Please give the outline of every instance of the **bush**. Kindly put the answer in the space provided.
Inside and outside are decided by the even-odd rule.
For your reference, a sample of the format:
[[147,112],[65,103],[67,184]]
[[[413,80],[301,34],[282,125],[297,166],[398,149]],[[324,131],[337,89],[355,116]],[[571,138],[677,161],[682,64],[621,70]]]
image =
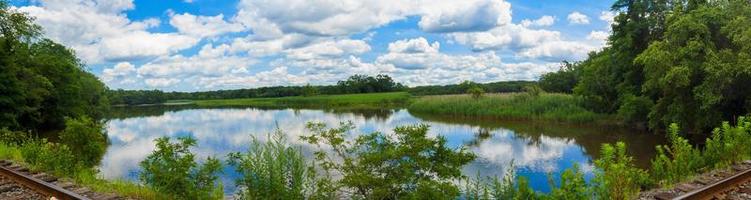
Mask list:
[[702,155],[706,163],[704,163],[710,167],[720,167],[729,166],[730,164],[748,159],[751,154],[751,120],[745,117],[740,117],[737,122],[736,126],[732,126],[727,122],[723,122],[721,128],[715,128],[711,138],[707,138],[705,150]]
[[16,131],[12,131],[6,128],[0,128],[0,142],[5,144],[12,145],[20,145],[25,142],[31,140],[32,138],[28,132]]
[[484,95],[485,91],[479,86],[471,86],[467,91],[474,99],[478,99],[482,97]]
[[259,142],[257,138],[253,137],[251,145],[245,154],[237,152],[229,155],[229,164],[235,167],[241,176],[237,181],[237,186],[239,186],[238,195],[239,199],[261,199],[271,197],[275,197],[281,199],[304,199],[312,194],[315,187],[315,172],[313,167],[307,165],[300,149],[289,147],[285,137],[281,130],[277,130],[274,134],[268,134],[269,141],[263,143]]
[[588,186],[584,178],[584,174],[576,163],[572,168],[564,170],[560,178],[560,182],[557,188],[551,179],[551,185],[553,189],[549,195],[550,199],[563,200],[572,200],[591,199]]
[[106,151],[107,145],[107,138],[102,124],[94,121],[87,117],[83,117],[79,119],[65,119],[66,128],[59,135],[60,140],[59,142],[69,147],[74,156],[75,156],[86,166],[92,167],[98,165]]
[[156,139],[156,150],[140,163],[143,172],[139,175],[140,180],[145,184],[160,192],[178,199],[223,199],[223,193],[221,184],[216,184],[218,178],[216,174],[220,172],[222,166],[219,160],[209,157],[203,165],[198,165],[194,159],[194,154],[188,149],[196,144],[196,140],[188,137],[184,137],[178,138],[178,143],[171,143],[169,138],[164,137]]
[[41,140],[31,140],[24,143],[20,146],[21,155],[22,155],[25,162],[29,164],[32,169],[43,171],[47,171],[57,175],[68,176],[74,174],[79,170],[83,168],[81,162],[75,157],[70,148],[64,145],[60,144],[51,143],[43,139]]
[[627,155],[626,150],[626,144],[622,142],[618,142],[615,146],[608,144],[603,144],[602,149],[601,158],[594,161],[597,168],[593,182],[593,190],[594,194],[597,199],[608,199],[619,200],[634,199],[639,193],[641,186],[646,185],[648,177],[645,171],[638,168],[633,164],[633,158]]
[[670,185],[679,182],[696,173],[704,165],[700,150],[693,148],[689,141],[679,136],[679,126],[674,123],[670,125],[668,132],[669,145],[663,145],[657,146],[657,156],[652,161],[651,173],[654,180],[658,180],[662,185]]
[[524,90],[528,96],[533,97],[539,97],[544,91],[537,85],[529,85],[524,87]]
[[403,126],[395,128],[393,135],[388,135],[378,132],[357,136],[354,140],[346,139],[350,130],[355,127],[350,123],[341,123],[339,128],[327,129],[324,123],[308,123],[307,128],[312,131],[312,135],[301,137],[305,141],[318,146],[320,150],[315,152],[316,162],[329,174],[341,174],[341,179],[336,181],[336,185],[340,185],[344,190],[353,192],[350,198],[377,199],[454,199],[460,194],[459,188],[452,183],[462,177],[461,167],[475,159],[475,155],[463,149],[457,150],[448,148],[444,137],[431,138],[427,137],[428,125]]

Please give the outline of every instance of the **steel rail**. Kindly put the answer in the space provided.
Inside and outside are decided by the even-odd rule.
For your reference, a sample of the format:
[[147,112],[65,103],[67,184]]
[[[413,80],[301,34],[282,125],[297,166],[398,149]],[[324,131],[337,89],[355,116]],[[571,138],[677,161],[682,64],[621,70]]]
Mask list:
[[751,169],[747,169],[739,173],[734,174],[734,175],[716,182],[676,197],[672,200],[700,200],[713,199],[717,195],[728,191],[737,186],[751,181]]
[[59,200],[89,200],[91,199],[81,195],[73,192],[51,183],[46,182],[42,180],[32,177],[32,175],[27,175],[12,169],[8,166],[0,165],[0,174],[9,178],[16,182],[42,194],[47,195],[48,198],[53,197]]

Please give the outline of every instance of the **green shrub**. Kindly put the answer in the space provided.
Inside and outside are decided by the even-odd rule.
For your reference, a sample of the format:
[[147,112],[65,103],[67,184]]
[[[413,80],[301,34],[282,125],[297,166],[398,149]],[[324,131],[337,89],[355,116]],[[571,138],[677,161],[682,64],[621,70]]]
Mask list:
[[59,142],[69,147],[74,156],[75,156],[86,166],[92,167],[98,165],[106,151],[107,145],[107,138],[102,124],[92,120],[86,116],[79,119],[65,119],[66,128],[59,134],[60,141]]
[[284,134],[279,129],[273,134],[268,135],[269,141],[263,143],[259,142],[257,138],[253,137],[251,144],[246,153],[237,152],[229,154],[229,164],[235,167],[241,176],[237,181],[237,186],[239,186],[238,195],[239,199],[263,199],[273,197],[281,199],[304,199],[314,193],[312,190],[315,188],[315,172],[313,168],[306,163],[301,151],[297,148],[289,147]]
[[223,198],[223,194],[221,184],[216,184],[218,178],[217,175],[221,170],[221,163],[219,160],[209,157],[203,165],[198,165],[194,159],[194,154],[188,149],[196,144],[196,140],[188,137],[184,137],[178,138],[178,143],[171,143],[169,138],[163,137],[156,140],[156,150],[140,163],[141,169],[143,170],[139,177],[142,182],[160,192],[178,199],[219,199]]
[[514,184],[515,176],[513,161],[508,167],[502,178],[494,177],[487,177],[483,178],[478,175],[474,178],[465,181],[463,192],[463,197],[466,199],[482,200],[499,199],[513,199],[518,191]]
[[724,122],[720,128],[715,128],[711,138],[707,138],[706,143],[706,147],[702,155],[706,163],[704,163],[710,167],[721,167],[728,166],[732,163],[748,159],[751,154],[751,120],[745,117],[740,117],[737,122],[736,126],[731,126],[728,122]]
[[696,173],[700,168],[704,166],[701,151],[693,148],[689,141],[679,136],[679,128],[677,124],[674,123],[670,125],[668,132],[669,145],[663,145],[657,146],[657,156],[652,161],[651,173],[653,179],[664,185],[670,185],[683,180]]
[[475,86],[477,85],[470,87],[467,91],[467,93],[471,95],[474,99],[478,99],[482,97],[484,95],[485,91],[479,86]]
[[48,142],[44,139],[41,140],[31,140],[24,143],[20,146],[21,155],[23,156],[24,161],[30,165],[30,167],[36,170],[52,172],[57,175],[70,176],[82,168],[82,163],[75,157],[70,148],[65,145]]
[[559,185],[556,187],[555,183],[551,180],[551,185],[552,191],[548,195],[551,199],[562,200],[572,200],[591,199],[588,186],[584,178],[584,174],[576,163],[572,168],[567,169],[562,172]]
[[544,92],[540,86],[536,85],[529,85],[524,87],[524,90],[528,96],[533,97],[538,97]]
[[627,155],[626,148],[626,144],[622,142],[618,142],[615,146],[606,143],[602,147],[601,157],[594,162],[597,168],[593,182],[593,188],[594,196],[598,199],[625,200],[635,198],[638,194],[642,185],[646,185],[648,178],[647,173],[643,170],[636,167],[633,162],[633,158]]
[[339,128],[327,129],[324,123],[308,123],[307,128],[314,133],[301,139],[319,147],[319,151],[315,152],[316,163],[329,174],[341,174],[341,179],[337,180],[335,184],[341,186],[343,190],[353,192],[350,198],[381,199],[455,199],[460,193],[459,189],[453,182],[463,177],[460,169],[475,158],[473,154],[462,148],[457,150],[448,148],[444,137],[431,138],[427,137],[428,125],[403,126],[395,128],[393,136],[377,132],[357,136],[355,139],[348,139],[349,133],[354,127],[351,122],[341,124]]
[[20,145],[25,142],[32,139],[31,135],[27,132],[17,131],[12,131],[4,127],[0,129],[0,143],[2,143],[12,145]]

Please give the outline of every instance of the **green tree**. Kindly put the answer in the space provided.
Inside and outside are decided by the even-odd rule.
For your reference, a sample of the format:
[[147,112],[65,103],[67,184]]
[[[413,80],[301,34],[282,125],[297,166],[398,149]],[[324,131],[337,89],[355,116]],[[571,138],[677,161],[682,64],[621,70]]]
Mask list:
[[346,138],[354,127],[351,123],[343,123],[337,128],[327,129],[324,123],[310,123],[306,126],[313,132],[311,135],[302,137],[305,141],[322,147],[324,145],[330,147],[331,151],[321,148],[315,155],[318,165],[329,173],[341,174],[341,179],[337,181],[335,185],[353,193],[351,198],[378,199],[413,199],[417,198],[448,199],[455,199],[459,194],[459,188],[452,183],[462,177],[461,170],[462,166],[472,161],[476,156],[464,149],[455,150],[446,146],[446,139],[442,137],[432,138],[427,137],[428,125],[403,126],[395,128],[393,136],[378,132],[361,135],[351,140]]
[[103,157],[107,147],[108,142],[104,128],[101,123],[96,122],[87,117],[83,117],[79,119],[66,119],[66,127],[59,135],[60,143],[68,146],[73,154],[74,155],[79,158],[83,165],[88,167],[92,167],[97,165]]
[[144,160],[140,164],[142,171],[139,177],[143,183],[162,193],[167,194],[179,199],[221,199],[223,196],[223,191],[221,185],[217,186],[217,173],[221,172],[222,163],[218,160],[210,157],[201,165],[196,163],[194,154],[188,149],[196,144],[196,140],[188,137],[184,137],[178,138],[178,143],[172,143],[168,137],[163,137],[155,140],[156,144],[156,149]]
[[558,93],[572,93],[574,88],[578,82],[578,79],[581,75],[581,68],[579,63],[575,63],[564,61],[559,71],[547,73],[542,75],[539,81],[539,84],[542,89],[547,92]]
[[303,96],[314,96],[318,94],[319,92],[317,88],[310,85],[311,84],[306,84],[302,89]]
[[478,99],[482,97],[483,96],[485,92],[481,87],[477,86],[471,86],[467,91],[474,99]]
[[104,94],[106,87],[95,76],[88,72],[72,51],[63,46],[42,37],[40,27],[34,24],[33,19],[24,13],[20,13],[15,9],[10,9],[6,1],[0,0],[0,95],[0,127],[7,127],[13,130],[58,130],[64,128],[66,117],[76,118],[86,116],[94,118],[98,118],[108,106],[108,102]]

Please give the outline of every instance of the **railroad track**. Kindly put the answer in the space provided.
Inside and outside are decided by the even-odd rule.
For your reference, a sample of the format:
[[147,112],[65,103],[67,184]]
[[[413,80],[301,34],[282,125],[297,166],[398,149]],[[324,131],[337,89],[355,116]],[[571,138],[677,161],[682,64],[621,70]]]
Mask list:
[[655,199],[664,200],[700,200],[723,199],[751,199],[751,161],[745,161],[745,162],[734,165],[729,169],[706,174],[697,178],[693,182],[679,184],[673,189],[658,194],[654,196]]
[[32,172],[21,166],[5,160],[0,160],[0,199],[38,199],[77,200],[102,199],[108,200],[123,199],[113,194],[104,195],[93,192],[86,188],[77,186],[73,183],[59,180],[56,177],[43,173]]

